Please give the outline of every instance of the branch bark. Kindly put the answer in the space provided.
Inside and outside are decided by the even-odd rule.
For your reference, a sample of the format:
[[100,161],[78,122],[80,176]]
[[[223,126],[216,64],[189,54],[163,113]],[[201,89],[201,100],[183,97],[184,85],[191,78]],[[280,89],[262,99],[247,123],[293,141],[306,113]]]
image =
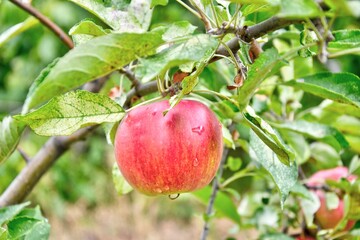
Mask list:
[[[302,22],[300,20],[296,20],[282,19],[277,17],[273,17],[255,25],[249,27],[245,27],[239,30],[239,37],[235,37],[227,42],[227,45],[234,53],[239,50],[240,46],[238,41],[241,40],[249,43],[254,39],[261,37],[270,32],[284,27],[293,24]],[[229,56],[229,52],[227,50],[224,46],[220,46],[217,51],[216,54],[220,55]],[[217,56],[210,61],[212,62],[218,60]]]
[[29,4],[24,3],[18,0],[8,0],[30,14],[36,18],[44,25],[59,37],[59,39],[71,49],[75,46],[74,45],[70,37],[58,26],[36,9],[34,8]]

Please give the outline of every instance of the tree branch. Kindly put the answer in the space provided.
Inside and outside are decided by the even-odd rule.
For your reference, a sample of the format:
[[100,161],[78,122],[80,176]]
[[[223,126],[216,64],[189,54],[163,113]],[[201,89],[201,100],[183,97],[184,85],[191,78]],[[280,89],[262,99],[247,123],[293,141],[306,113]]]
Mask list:
[[[248,27],[244,27],[238,30],[239,37],[235,37],[226,43],[229,48],[234,52],[238,51],[240,47],[239,40],[241,40],[249,43],[254,39],[261,37],[270,32],[284,27],[293,24],[302,22],[300,20],[296,20],[282,19],[277,17],[273,17],[262,22],[252,26]],[[224,46],[220,46],[217,51],[216,54],[227,56],[229,56],[229,52],[227,50]],[[216,57],[211,60],[211,62],[218,60],[220,58]]]
[[31,15],[38,19],[40,22],[57,35],[60,39],[62,41],[71,49],[75,46],[74,45],[70,37],[58,26],[45,16],[36,9],[34,8],[29,4],[24,3],[18,0],[8,0],[30,14]]

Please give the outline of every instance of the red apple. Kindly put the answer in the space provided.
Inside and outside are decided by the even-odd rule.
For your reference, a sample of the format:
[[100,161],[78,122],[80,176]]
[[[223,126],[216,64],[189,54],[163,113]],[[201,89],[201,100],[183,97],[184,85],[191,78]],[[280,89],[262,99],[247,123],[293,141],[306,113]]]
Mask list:
[[[327,229],[334,228],[342,219],[344,215],[344,203],[342,199],[339,199],[339,203],[336,208],[331,210],[327,208],[325,193],[323,190],[315,190],[315,192],[319,198],[320,202],[320,207],[316,213],[315,218],[319,224],[322,228]],[[308,181],[308,185],[312,187],[317,187],[321,186],[325,184],[326,180],[331,180],[338,181],[342,178],[346,178],[350,181],[356,180],[356,176],[352,175],[348,176],[348,169],[345,167],[336,167],[336,168],[325,170],[320,171],[311,176]],[[356,221],[348,221],[348,222],[344,230],[350,230],[354,225]]]
[[119,168],[127,181],[137,190],[148,195],[173,194],[192,191],[204,187],[214,178],[221,159],[223,148],[221,125],[213,112],[206,106],[198,101],[188,100],[182,100],[163,117],[163,112],[169,108],[169,102],[165,100],[144,106],[140,106],[129,112],[123,119],[118,128],[115,141],[115,154]]

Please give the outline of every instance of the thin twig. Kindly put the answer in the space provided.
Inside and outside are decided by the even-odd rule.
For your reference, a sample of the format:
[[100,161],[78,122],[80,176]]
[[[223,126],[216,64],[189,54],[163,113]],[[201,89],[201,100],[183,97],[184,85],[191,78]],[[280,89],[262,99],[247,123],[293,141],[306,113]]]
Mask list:
[[24,3],[18,0],[8,0],[30,14],[31,15],[38,19],[40,22],[57,35],[60,39],[62,41],[71,49],[75,46],[74,45],[70,37],[58,26],[48,18],[41,13],[36,9],[29,4]]
[[134,73],[128,68],[123,68],[119,70],[119,72],[125,75],[132,83],[132,87],[136,88],[140,85],[140,81],[136,78],[135,73]]
[[31,161],[30,157],[19,147],[17,147],[17,149],[20,154],[27,164]]
[[[270,32],[284,27],[293,24],[301,22],[302,21],[298,20],[282,19],[277,17],[273,17],[255,25],[241,29],[237,30],[242,33],[238,35],[241,38],[235,37],[226,43],[229,48],[234,52],[238,51],[240,47],[239,40],[241,40],[249,43],[254,39],[261,37]],[[224,46],[220,46],[217,51],[216,54],[227,56],[230,56],[227,50]],[[216,58],[216,57],[211,60],[212,62],[220,59]]]
[[217,176],[214,178],[212,186],[212,192],[206,212],[207,219],[205,221],[202,234],[200,239],[202,240],[206,240],[207,237],[209,232],[209,219],[213,213],[213,209],[218,190],[219,190],[219,181],[222,176],[223,172],[223,170],[228,154],[229,150],[228,148],[224,148],[224,149],[220,165],[218,171]]

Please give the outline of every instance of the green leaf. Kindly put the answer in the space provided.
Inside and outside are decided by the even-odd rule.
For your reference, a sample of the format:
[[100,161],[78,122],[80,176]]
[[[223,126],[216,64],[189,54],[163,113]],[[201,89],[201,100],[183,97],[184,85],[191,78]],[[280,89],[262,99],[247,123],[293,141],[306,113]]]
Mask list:
[[240,158],[236,157],[229,156],[227,160],[227,164],[228,168],[232,171],[238,171],[240,168],[242,164],[242,162]]
[[0,240],[7,240],[8,238],[8,233],[7,229],[0,227]]
[[297,164],[299,165],[306,162],[310,156],[310,148],[304,136],[298,133],[290,131],[283,131],[285,130],[281,131],[281,135],[289,146],[295,151]]
[[39,220],[45,220],[47,219],[43,217],[39,206],[34,207],[36,208],[26,208],[21,211],[16,217],[26,217],[33,218]]
[[155,6],[159,5],[166,6],[168,4],[168,0],[151,0],[151,4],[150,7],[153,8]]
[[17,36],[34,26],[40,22],[35,18],[34,17],[30,17],[25,20],[25,21],[15,25],[3,32],[0,36],[0,48],[7,42],[13,38]]
[[47,240],[49,239],[50,231],[50,224],[47,222],[37,222],[32,228],[26,235],[25,239],[23,240]]
[[103,1],[89,0],[70,0],[93,14],[103,21],[115,30],[119,32],[136,32],[138,33],[146,31],[150,25],[152,14],[152,10],[150,7],[150,0],[132,0],[130,4],[126,6],[124,4],[120,4],[120,6],[113,5],[107,7]]
[[86,19],[73,26],[69,31],[70,36],[71,35],[84,34],[94,36],[99,36],[106,35],[107,33],[102,27],[98,25],[94,22],[90,20]]
[[243,85],[239,90],[238,99],[240,110],[245,109],[254,93],[261,83],[272,71],[277,70],[277,68],[281,66],[281,60],[276,49],[272,48],[260,54],[260,55],[250,67],[247,78]]
[[346,141],[344,137],[339,131],[334,128],[324,125],[317,123],[313,123],[301,120],[296,121],[280,123],[271,123],[271,125],[277,128],[289,130],[300,133],[306,136],[314,139],[321,140],[327,143],[332,146],[338,151],[349,146],[348,142]]
[[10,221],[7,226],[8,228],[8,232],[11,239],[18,239],[22,237],[24,237],[31,232],[35,225],[40,222],[39,220],[29,217],[23,216],[25,217],[18,217]]
[[8,207],[0,208],[0,226],[1,226],[5,223],[6,223],[12,219],[19,213],[20,213],[22,209],[23,209],[30,204],[30,202],[26,202],[21,204],[9,206]]
[[249,105],[243,115],[245,119],[251,128],[256,134],[271,150],[275,152],[279,160],[284,164],[288,165],[293,162],[295,157],[295,153],[287,146],[285,144],[278,133],[276,133],[272,127],[268,123],[258,116],[252,108]]
[[335,31],[333,32],[334,40],[330,42],[328,46],[331,48],[342,48],[346,49],[351,48],[360,47],[360,30],[358,29],[346,29],[342,30]]
[[222,134],[224,143],[226,147],[230,148],[235,149],[235,147],[236,147],[232,136],[228,128],[226,128],[223,124],[222,126]]
[[306,198],[301,198],[300,200],[300,204],[302,208],[307,226],[310,227],[314,225],[314,215],[320,207],[320,201],[318,197],[314,192],[310,191],[309,190]]
[[325,110],[335,113],[354,116],[360,118],[360,112],[357,107],[356,107],[352,105],[344,104],[336,102],[334,102],[330,100],[324,100],[321,104],[320,106]]
[[341,163],[340,154],[333,148],[327,144],[319,142],[315,142],[310,145],[311,153],[312,158],[313,158],[317,161],[318,165],[322,168],[333,168],[340,165]]
[[321,15],[321,13],[317,4],[312,0],[281,0],[280,11],[278,15],[279,17],[286,18],[301,18],[316,17],[320,15]]
[[169,69],[176,66],[186,63],[199,61],[205,58],[214,51],[218,44],[217,40],[216,40],[207,34],[199,34],[179,44],[174,45],[155,55],[151,57],[140,61],[140,68],[137,69],[137,73],[144,83],[151,80],[158,75],[162,75]]
[[124,195],[132,191],[133,190],[132,186],[128,183],[120,171],[116,162],[115,162],[112,169],[112,175],[113,181],[116,191],[120,197],[121,196]]
[[[217,212],[238,224],[240,223],[240,217],[238,213],[237,214],[237,209],[234,203],[230,198],[229,196],[224,193],[220,191],[219,191],[215,199],[214,203],[214,207]],[[206,186],[206,187],[191,193],[196,197],[203,203],[208,204],[212,191],[211,187],[210,186]]]
[[337,102],[349,104],[354,106],[360,109],[360,78],[354,74],[348,73],[327,73],[321,73],[310,76],[305,77],[297,80],[292,80],[284,83],[284,85],[291,86],[297,88],[315,95],[321,97],[330,99]]
[[120,120],[125,114],[124,110],[115,102],[105,95],[97,94],[81,90],[78,90],[74,92],[69,92],[63,95],[54,98],[38,109],[25,115],[18,115],[13,117],[28,124],[37,134],[46,136],[61,135],[69,135],[80,128],[91,125],[98,124],[105,122],[115,122]]
[[327,192],[325,193],[326,203],[326,207],[328,210],[332,210],[336,209],[339,205],[339,198],[336,193],[332,192]]
[[179,21],[173,23],[169,25],[165,25],[157,27],[152,30],[154,32],[158,31],[163,32],[162,39],[167,42],[175,42],[181,40],[182,40],[193,33],[197,27],[192,25],[187,21]]
[[284,165],[278,158],[276,154],[252,131],[250,131],[250,145],[252,150],[251,155],[254,159],[260,163],[272,177],[275,183],[279,190],[281,198],[281,206],[283,207],[285,201],[290,191],[296,183],[298,175],[297,167],[295,162],[291,163],[290,162],[290,166]]
[[23,124],[9,116],[6,116],[0,123],[0,164],[8,158],[13,152],[16,148],[18,144],[23,131],[25,126]]
[[56,63],[49,66],[38,78],[30,89],[23,109],[27,110],[55,96],[80,86],[87,82],[106,75],[115,70],[122,67],[139,57],[153,54],[158,46],[163,43],[161,36],[163,32],[158,31],[156,32],[150,32],[142,34],[132,33],[113,33],[103,36],[97,37],[77,47],[70,51]]

